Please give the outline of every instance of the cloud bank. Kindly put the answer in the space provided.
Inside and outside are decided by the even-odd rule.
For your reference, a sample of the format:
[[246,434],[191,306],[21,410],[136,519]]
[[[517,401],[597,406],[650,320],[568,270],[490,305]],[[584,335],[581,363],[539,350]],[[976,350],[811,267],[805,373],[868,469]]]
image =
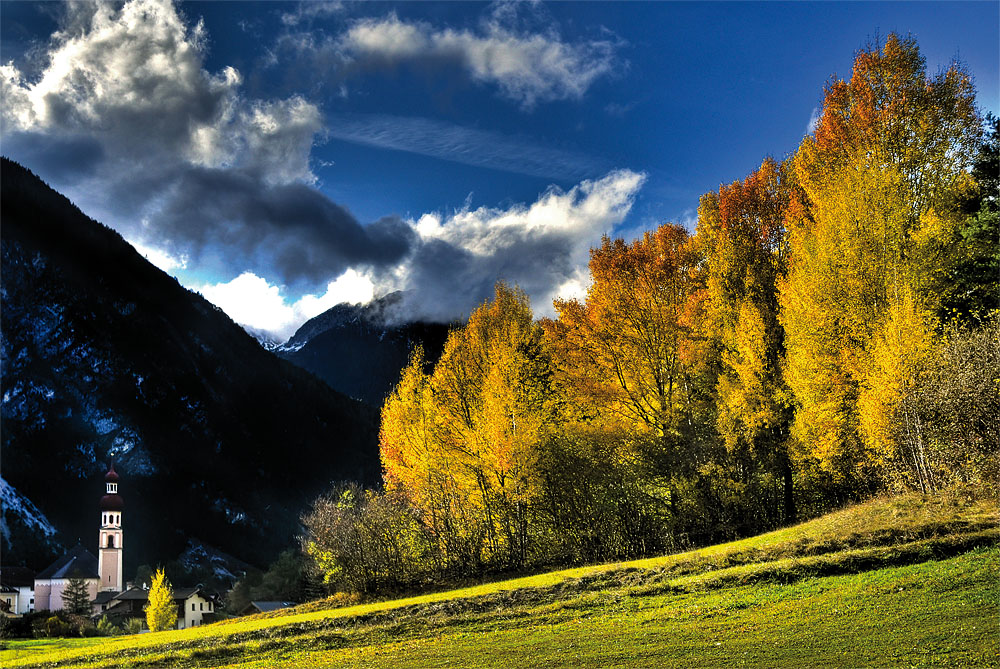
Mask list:
[[51,36],[46,65],[37,80],[29,81],[10,63],[0,67],[0,82],[4,103],[0,120],[5,152],[27,164],[66,193],[92,215],[116,227],[123,235],[159,259],[187,257],[189,265],[218,273],[229,272],[234,261],[279,275],[283,283],[316,290],[352,266],[379,267],[397,262],[409,250],[412,234],[407,225],[392,217],[364,226],[344,207],[333,202],[316,189],[310,162],[311,148],[324,129],[319,107],[300,96],[268,100],[248,98],[242,91],[242,75],[230,66],[212,74],[204,68],[206,33],[200,21],[192,27],[168,0],[131,0],[118,9],[109,4],[72,5],[63,29]]
[[[0,127],[5,153],[31,167],[90,214],[116,228],[159,268],[197,278],[188,282],[240,323],[287,338],[300,323],[341,301],[358,302],[396,289],[408,290],[407,317],[444,321],[461,318],[489,295],[498,278],[519,284],[529,293],[539,314],[550,313],[552,297],[576,294],[584,287],[588,249],[625,218],[646,176],[626,170],[609,171],[574,154],[530,146],[528,141],[426,120],[388,117],[336,118],[328,129],[318,105],[301,96],[259,100],[244,92],[242,74],[230,66],[211,73],[205,67],[206,31],[200,22],[192,24],[167,0],[130,0],[123,5],[70,5],[60,30],[51,36],[41,72],[29,79],[11,63],[0,66]],[[321,192],[310,166],[312,146],[328,134],[353,141],[532,174],[557,172],[579,184],[566,191],[551,186],[534,203],[430,213],[408,221],[391,215],[365,225]],[[532,34],[512,29],[497,11],[477,31],[441,29],[392,17],[351,23],[338,44],[353,58],[419,58],[428,54],[460,61],[475,79],[491,83],[522,105],[580,95],[610,67],[611,46],[598,43],[567,45],[554,33]],[[205,276],[226,277],[219,283],[205,283]]]
[[444,322],[464,317],[491,295],[494,283],[501,279],[520,285],[531,297],[536,316],[553,315],[553,298],[582,297],[588,284],[587,262],[591,246],[625,219],[646,176],[627,170],[616,170],[597,180],[586,180],[566,192],[553,186],[532,203],[500,208],[465,209],[448,214],[430,213],[405,222],[414,239],[409,252],[399,263],[363,274],[350,270],[329,285],[324,296],[309,295],[297,301],[290,300],[279,287],[249,272],[232,281],[201,287],[201,292],[240,323],[287,338],[300,323],[341,301],[368,302],[374,294],[386,294],[395,290],[407,290],[399,312],[402,318]]

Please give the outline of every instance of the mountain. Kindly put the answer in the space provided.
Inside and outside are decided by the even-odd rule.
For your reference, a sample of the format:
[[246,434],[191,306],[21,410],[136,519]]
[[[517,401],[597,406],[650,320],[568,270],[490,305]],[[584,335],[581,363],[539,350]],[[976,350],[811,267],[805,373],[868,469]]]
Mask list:
[[397,382],[415,347],[422,344],[427,361],[433,364],[440,356],[449,328],[448,324],[407,322],[398,309],[404,293],[395,292],[364,305],[339,304],[304,323],[289,340],[275,350],[278,355],[319,376],[333,388],[376,407],[380,407]]
[[[3,509],[3,552],[5,565],[31,561],[36,570],[48,536],[29,526],[44,518],[56,528],[62,544],[96,545],[105,463],[113,459],[121,476],[124,511],[126,579],[139,564],[161,564],[179,556],[193,536],[242,560],[262,566],[295,541],[300,513],[334,480],[355,480],[370,484],[378,481],[377,410],[336,392],[311,374],[267,351],[216,307],[146,261],[114,231],[94,221],[20,165],[2,159],[0,302],[2,306],[0,353],[3,480],[24,501]],[[19,517],[30,501],[34,519]]]

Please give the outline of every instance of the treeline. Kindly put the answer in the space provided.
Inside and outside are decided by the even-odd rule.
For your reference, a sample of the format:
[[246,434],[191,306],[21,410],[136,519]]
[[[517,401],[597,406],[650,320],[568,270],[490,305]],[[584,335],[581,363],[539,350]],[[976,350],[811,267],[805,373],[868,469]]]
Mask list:
[[997,119],[980,119],[971,78],[958,63],[930,78],[914,39],[893,36],[858,53],[850,80],[829,83],[816,130],[783,163],[767,158],[754,173],[701,197],[696,232],[668,224],[631,242],[606,238],[590,253],[590,288],[584,300],[555,301],[557,319],[534,320],[526,294],[505,284],[448,337],[441,359],[431,369],[418,350],[382,410],[381,447],[385,491],[343,487],[317,501],[305,520],[304,548],[332,588],[367,592],[405,586],[436,577],[641,556],[752,534],[885,489],[918,488],[929,493],[957,482],[996,486],[1000,448],[1000,266]]

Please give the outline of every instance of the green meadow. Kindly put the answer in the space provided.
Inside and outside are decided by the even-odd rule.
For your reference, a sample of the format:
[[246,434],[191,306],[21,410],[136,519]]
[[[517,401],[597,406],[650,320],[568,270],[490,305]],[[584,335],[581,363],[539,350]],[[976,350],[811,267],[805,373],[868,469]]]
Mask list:
[[200,628],[109,639],[63,639],[9,642],[0,655],[3,667],[462,667],[837,666],[997,666],[1000,662],[998,616],[1000,608],[1000,536],[996,502],[967,497],[912,495],[874,500],[802,524],[743,540],[678,554],[630,562],[588,566],[399,599],[329,609],[317,601],[282,613],[229,620]]

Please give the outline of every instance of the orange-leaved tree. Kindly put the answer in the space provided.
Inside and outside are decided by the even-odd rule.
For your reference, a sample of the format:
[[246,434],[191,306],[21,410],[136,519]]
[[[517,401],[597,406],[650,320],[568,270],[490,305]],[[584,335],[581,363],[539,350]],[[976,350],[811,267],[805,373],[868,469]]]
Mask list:
[[695,401],[693,340],[689,311],[691,297],[697,286],[698,255],[685,228],[668,223],[630,243],[605,237],[600,247],[592,249],[589,267],[592,281],[585,300],[555,300],[558,319],[543,322],[561,376],[587,418],[607,426],[656,437],[669,461],[682,432],[694,422]]

